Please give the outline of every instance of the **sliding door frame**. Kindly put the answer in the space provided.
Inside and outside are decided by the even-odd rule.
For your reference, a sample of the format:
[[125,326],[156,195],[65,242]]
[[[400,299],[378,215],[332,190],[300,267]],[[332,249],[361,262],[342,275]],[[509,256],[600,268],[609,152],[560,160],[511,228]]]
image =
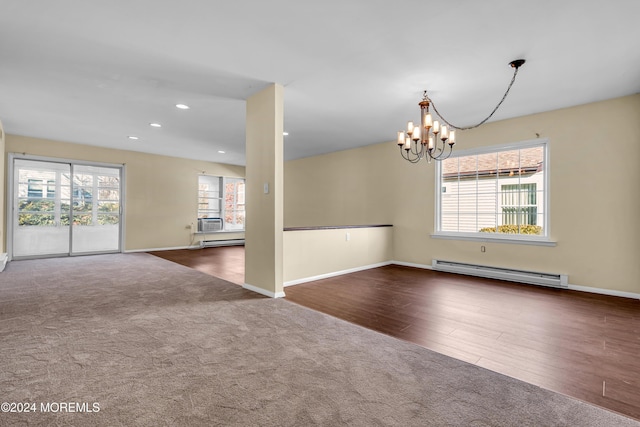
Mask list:
[[[126,182],[126,163],[119,164],[88,161],[73,159],[51,157],[32,155],[24,153],[8,153],[7,175],[6,220],[6,244],[8,260],[12,260],[13,256],[13,242],[14,210],[18,208],[14,204],[15,195],[14,164],[15,159],[24,160],[40,161],[52,163],[69,164],[72,175],[74,166],[75,165],[116,168],[120,170],[120,215],[119,240],[118,249],[113,251],[77,253],[73,254],[73,249],[70,245],[69,252],[66,256],[80,256],[103,253],[124,253],[125,232],[126,226],[125,220]],[[61,257],[58,255],[39,255],[41,256],[23,257],[18,257],[21,259],[35,259],[40,258]],[[69,238],[71,243],[73,229],[73,225],[70,224]]]

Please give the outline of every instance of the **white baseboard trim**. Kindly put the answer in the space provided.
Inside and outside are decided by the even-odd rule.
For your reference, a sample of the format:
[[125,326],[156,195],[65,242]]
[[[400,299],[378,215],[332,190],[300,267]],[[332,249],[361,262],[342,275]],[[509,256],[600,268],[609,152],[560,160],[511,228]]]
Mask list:
[[127,253],[138,253],[142,252],[161,251],[171,250],[192,249],[197,249],[201,247],[199,246],[180,246],[178,247],[172,247],[158,248],[136,249],[125,250],[122,252]]
[[392,264],[403,266],[418,268],[430,270],[433,270],[432,265],[428,265],[413,263],[397,261],[394,260],[389,263]]
[[281,292],[275,293],[256,286],[245,283],[242,286],[243,288],[260,294],[271,298],[281,298],[285,297],[285,293]]
[[299,284],[315,281],[323,279],[342,275],[375,268],[389,265],[393,263],[392,261],[386,261],[388,262],[383,262],[344,270],[303,278],[285,282],[283,285],[284,287],[293,286]]
[[569,290],[599,294],[620,297],[635,299],[640,299],[640,294],[628,292],[613,290],[598,288],[589,287],[577,285],[573,285],[569,284],[568,287]]

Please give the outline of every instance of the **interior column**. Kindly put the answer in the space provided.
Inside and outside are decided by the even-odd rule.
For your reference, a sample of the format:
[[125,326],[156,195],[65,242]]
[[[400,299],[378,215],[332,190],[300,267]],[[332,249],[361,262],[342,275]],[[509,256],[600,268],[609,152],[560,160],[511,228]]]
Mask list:
[[246,106],[246,185],[245,264],[245,282],[244,287],[270,297],[284,297],[283,285],[283,133],[284,89],[282,85],[274,84],[247,99]]

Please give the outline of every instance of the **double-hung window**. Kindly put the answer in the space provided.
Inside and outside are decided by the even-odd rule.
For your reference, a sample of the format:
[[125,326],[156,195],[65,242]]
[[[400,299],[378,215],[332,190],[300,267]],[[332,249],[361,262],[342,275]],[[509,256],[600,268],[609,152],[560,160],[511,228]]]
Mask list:
[[467,238],[489,240],[493,239],[544,242],[549,240],[548,191],[548,157],[547,140],[536,140],[514,144],[456,152],[449,158],[437,163],[436,168],[436,228],[435,237]]
[[198,178],[198,211],[197,215],[199,222],[199,231],[243,231],[245,220],[245,180],[242,178],[231,178],[218,176],[200,175]]

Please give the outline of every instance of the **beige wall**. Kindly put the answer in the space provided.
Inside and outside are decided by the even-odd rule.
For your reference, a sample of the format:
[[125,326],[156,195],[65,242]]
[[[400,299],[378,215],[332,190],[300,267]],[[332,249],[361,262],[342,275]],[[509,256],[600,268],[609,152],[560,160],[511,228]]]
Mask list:
[[388,198],[394,189],[396,182],[388,173],[389,158],[396,152],[389,152],[389,146],[380,144],[285,162],[284,170],[285,187],[284,210],[284,223],[286,227],[333,225],[356,225],[391,224],[395,208]]
[[285,284],[289,282],[300,282],[306,279],[387,262],[392,259],[393,239],[393,227],[377,227],[375,228],[356,228],[285,231],[284,236],[284,255],[283,259]]
[[[26,137],[7,135],[5,153],[25,153],[31,155],[117,164],[125,164],[126,181],[125,218],[126,227],[124,249],[128,251],[146,249],[184,247],[190,245],[193,237],[188,226],[196,222],[197,204],[197,176],[202,173],[233,177],[244,177],[245,167],[201,161],[168,157],[131,151],[118,150]],[[208,234],[207,238],[212,240],[216,237],[223,239],[244,238],[244,233],[222,233],[216,236]]]
[[[401,159],[393,142],[288,162],[285,166],[285,225],[290,226],[387,222],[394,224],[394,260],[429,265],[433,258],[498,266],[568,274],[570,284],[640,294],[640,221],[636,218],[640,208],[640,193],[637,189],[640,178],[640,94],[596,103],[491,123],[475,130],[458,133],[457,149],[466,149],[535,139],[537,134],[550,140],[550,234],[558,246],[549,247],[499,243],[485,243],[429,238],[434,228],[434,165],[421,163],[413,165]],[[480,245],[486,246],[488,252],[480,253]]]

